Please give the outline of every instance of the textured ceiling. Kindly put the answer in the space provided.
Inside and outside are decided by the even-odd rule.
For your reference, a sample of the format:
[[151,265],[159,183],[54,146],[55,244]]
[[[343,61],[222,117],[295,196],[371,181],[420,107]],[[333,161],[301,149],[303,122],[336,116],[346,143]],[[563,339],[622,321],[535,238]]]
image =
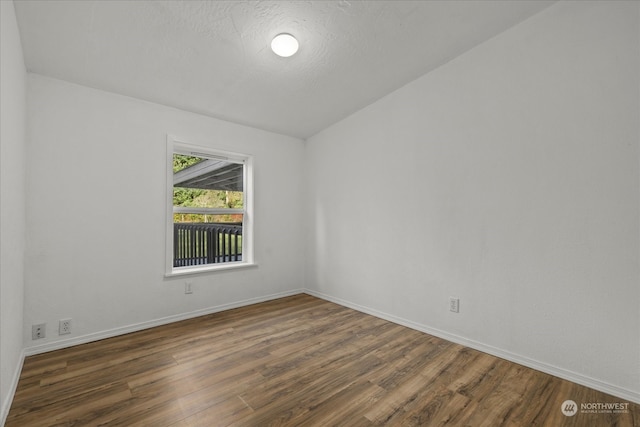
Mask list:
[[[100,89],[118,93],[280,133],[306,138],[538,12],[554,2],[540,1],[160,1],[50,1],[15,1],[26,64],[29,71]],[[302,48],[291,58],[279,58],[269,48],[272,37],[281,32],[289,32],[299,39]]]

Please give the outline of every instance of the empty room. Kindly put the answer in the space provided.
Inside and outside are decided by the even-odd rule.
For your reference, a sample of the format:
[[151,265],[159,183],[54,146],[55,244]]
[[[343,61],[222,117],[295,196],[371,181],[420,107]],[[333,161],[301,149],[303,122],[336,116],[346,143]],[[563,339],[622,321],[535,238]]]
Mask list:
[[11,426],[636,426],[640,425],[640,1],[212,1],[0,0],[0,425]]

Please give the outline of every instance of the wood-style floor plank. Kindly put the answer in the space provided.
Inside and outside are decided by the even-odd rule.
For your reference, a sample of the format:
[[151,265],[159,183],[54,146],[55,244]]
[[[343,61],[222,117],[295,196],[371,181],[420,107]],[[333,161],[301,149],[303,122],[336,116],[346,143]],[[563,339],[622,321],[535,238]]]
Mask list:
[[[307,295],[293,296],[26,358],[6,426],[152,426],[156,427],[266,426],[606,426],[640,426],[640,406],[525,367]],[[621,413],[580,413],[570,418],[562,414],[560,406],[566,399],[579,402],[628,403],[628,411]]]

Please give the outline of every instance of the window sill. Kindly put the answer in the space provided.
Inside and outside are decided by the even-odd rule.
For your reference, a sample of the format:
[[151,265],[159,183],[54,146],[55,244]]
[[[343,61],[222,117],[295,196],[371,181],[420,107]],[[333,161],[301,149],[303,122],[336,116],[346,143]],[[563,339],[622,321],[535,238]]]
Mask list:
[[165,273],[165,277],[172,277],[189,275],[209,273],[214,273],[216,272],[257,267],[257,264],[253,263],[245,262],[236,262],[232,263],[226,263],[225,265],[205,266],[185,267],[173,268],[171,272]]

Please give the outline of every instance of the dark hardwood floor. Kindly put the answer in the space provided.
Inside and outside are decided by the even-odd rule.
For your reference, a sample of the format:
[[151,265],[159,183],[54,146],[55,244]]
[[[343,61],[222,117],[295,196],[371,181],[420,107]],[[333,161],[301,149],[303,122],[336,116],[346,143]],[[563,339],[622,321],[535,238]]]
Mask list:
[[506,426],[640,426],[640,406],[630,403],[624,413],[579,413],[569,418],[561,413],[561,402],[627,403],[623,400],[516,364],[307,295],[297,295],[26,358],[6,426],[280,426]]

